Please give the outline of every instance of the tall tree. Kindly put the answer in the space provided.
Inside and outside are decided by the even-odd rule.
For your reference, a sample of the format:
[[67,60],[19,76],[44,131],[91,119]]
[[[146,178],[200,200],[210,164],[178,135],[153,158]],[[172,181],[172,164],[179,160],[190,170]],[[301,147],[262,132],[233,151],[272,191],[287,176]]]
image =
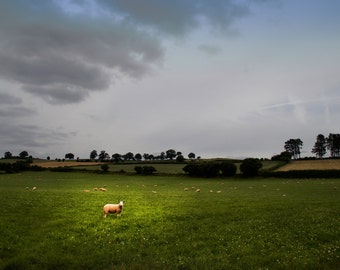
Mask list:
[[323,157],[326,153],[327,141],[324,135],[320,134],[319,134],[316,139],[316,141],[313,148],[311,152],[315,154],[317,158],[323,158]]
[[340,134],[334,134],[330,133],[327,139],[327,148],[328,150],[329,148],[331,157],[340,157]]
[[286,151],[290,153],[293,158],[296,159],[300,158],[301,151],[299,150],[302,148],[303,144],[302,140],[298,138],[299,139],[290,139],[287,141],[285,143],[284,147]]

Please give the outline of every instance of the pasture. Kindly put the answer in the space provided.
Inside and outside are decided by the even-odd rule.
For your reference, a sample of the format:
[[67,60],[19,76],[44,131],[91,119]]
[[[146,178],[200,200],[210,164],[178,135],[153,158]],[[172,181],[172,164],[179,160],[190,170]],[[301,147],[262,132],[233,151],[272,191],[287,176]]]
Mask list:
[[340,168],[340,159],[319,159],[315,160],[293,160],[291,161],[287,164],[279,168],[278,171],[300,170],[339,170]]
[[[196,179],[183,176],[140,176],[105,174],[49,172],[45,171],[16,174],[0,174],[0,269],[339,269],[340,261],[340,179],[314,180],[259,179]],[[117,203],[120,199],[125,201],[124,209],[120,219],[113,215],[103,218],[102,206],[107,203]],[[92,190],[105,186],[106,192]]]

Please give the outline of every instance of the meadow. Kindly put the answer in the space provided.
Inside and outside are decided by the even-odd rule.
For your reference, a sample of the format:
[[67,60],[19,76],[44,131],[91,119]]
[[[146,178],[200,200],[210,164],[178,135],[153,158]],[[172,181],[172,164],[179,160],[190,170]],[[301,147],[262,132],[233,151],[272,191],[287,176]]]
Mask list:
[[[340,261],[340,179],[303,179],[297,180],[275,179],[200,179],[177,175],[169,176],[146,176],[73,172],[54,172],[44,171],[15,174],[0,174],[0,269],[339,269]],[[113,215],[103,219],[102,206],[107,203],[114,203],[124,199],[124,209],[120,219]],[[104,192],[92,190],[104,186],[108,190]]]

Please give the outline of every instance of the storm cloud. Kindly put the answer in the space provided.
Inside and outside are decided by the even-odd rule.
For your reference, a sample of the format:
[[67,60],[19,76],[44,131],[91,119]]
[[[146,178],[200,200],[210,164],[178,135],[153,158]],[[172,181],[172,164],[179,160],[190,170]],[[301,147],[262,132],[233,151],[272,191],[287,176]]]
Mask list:
[[[210,23],[216,29],[223,31],[227,29],[235,19],[244,16],[248,10],[245,6],[232,1],[213,0],[212,2],[200,1],[158,1],[152,0],[140,2],[136,1],[56,1],[49,2],[43,1],[17,1],[1,3],[0,20],[0,77],[11,82],[20,85],[21,89],[52,104],[61,104],[82,102],[93,91],[101,91],[106,90],[118,80],[125,77],[139,79],[160,67],[164,58],[165,50],[159,35],[165,35],[177,38],[189,33],[194,29],[199,28],[202,20]],[[88,15],[91,8],[92,16]],[[207,47],[202,48],[207,51]]]

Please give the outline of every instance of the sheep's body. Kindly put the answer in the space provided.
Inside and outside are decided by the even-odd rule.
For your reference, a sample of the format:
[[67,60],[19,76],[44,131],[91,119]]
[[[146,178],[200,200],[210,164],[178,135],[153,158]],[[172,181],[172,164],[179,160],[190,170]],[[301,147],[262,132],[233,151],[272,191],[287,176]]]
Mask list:
[[119,201],[121,202],[118,204],[107,204],[103,207],[104,217],[105,219],[109,213],[116,213],[118,218],[118,216],[121,216],[121,214],[123,207],[123,201]]

